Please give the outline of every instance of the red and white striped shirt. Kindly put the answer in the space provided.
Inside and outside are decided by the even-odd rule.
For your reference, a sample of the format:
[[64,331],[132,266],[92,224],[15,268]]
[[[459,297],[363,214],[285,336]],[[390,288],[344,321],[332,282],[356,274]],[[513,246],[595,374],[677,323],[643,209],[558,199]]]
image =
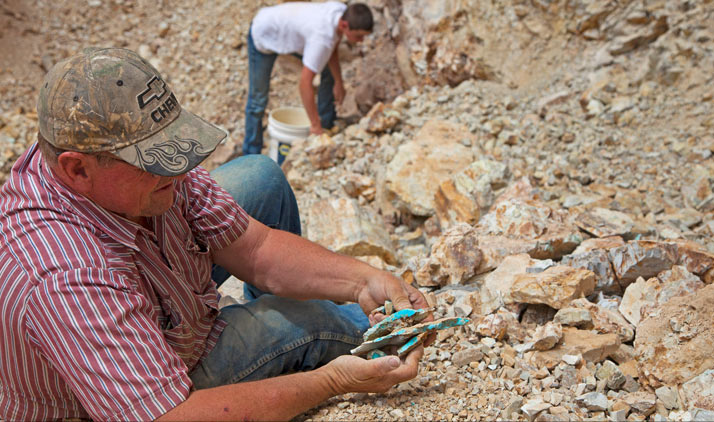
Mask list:
[[216,320],[218,295],[215,283],[210,278],[212,263],[209,250],[227,247],[247,229],[248,216],[203,168],[195,168],[176,187],[175,204],[163,215],[152,218],[153,232],[103,209],[82,196],[73,193],[48,170],[35,144],[13,166],[9,181],[0,189],[0,390],[0,420],[44,420],[62,418],[89,418],[101,420],[150,420],[160,416],[186,399],[192,384],[187,374],[214,345],[225,324]]

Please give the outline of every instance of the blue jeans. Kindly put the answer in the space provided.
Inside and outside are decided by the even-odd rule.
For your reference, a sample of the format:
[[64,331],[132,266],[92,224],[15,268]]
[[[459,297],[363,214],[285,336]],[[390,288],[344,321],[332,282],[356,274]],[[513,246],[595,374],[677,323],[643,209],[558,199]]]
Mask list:
[[[263,130],[262,121],[268,101],[270,86],[270,77],[277,54],[268,54],[262,53],[256,49],[250,30],[247,41],[249,66],[249,84],[248,97],[245,110],[245,134],[243,144],[243,155],[254,154],[260,154],[263,146]],[[317,106],[322,128],[332,128],[336,117],[336,111],[333,93],[334,79],[329,69],[326,65],[321,74],[321,81],[317,94]]]
[[[217,345],[189,374],[197,390],[244,381],[264,379],[286,373],[314,369],[347,352],[362,342],[362,333],[370,326],[367,317],[357,304],[340,305],[324,300],[309,300],[303,301],[284,298],[265,293],[245,282],[245,297],[251,300],[246,304],[223,307],[218,318],[228,323],[220,336]],[[293,192],[278,165],[266,156],[251,155],[240,157],[214,170],[212,175],[250,215],[269,226],[300,234],[300,223],[297,205]],[[219,285],[228,277],[228,273],[216,265],[213,275]]]

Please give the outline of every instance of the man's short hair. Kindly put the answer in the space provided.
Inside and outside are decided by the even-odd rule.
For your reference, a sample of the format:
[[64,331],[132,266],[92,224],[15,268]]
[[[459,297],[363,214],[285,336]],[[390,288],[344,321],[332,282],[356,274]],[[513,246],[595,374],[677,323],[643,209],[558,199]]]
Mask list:
[[[37,140],[40,151],[44,159],[51,167],[57,165],[59,155],[70,150],[63,149],[56,147],[43,137],[38,130],[37,136]],[[85,153],[88,155],[95,155],[100,166],[107,166],[113,159],[109,157],[95,153]]]
[[363,30],[371,32],[373,28],[373,17],[371,11],[368,6],[362,3],[356,3],[348,6],[341,19],[347,21],[350,30]]
[[64,150],[55,147],[48,142],[38,131],[37,136],[37,143],[45,161],[52,166],[57,163],[57,158]]

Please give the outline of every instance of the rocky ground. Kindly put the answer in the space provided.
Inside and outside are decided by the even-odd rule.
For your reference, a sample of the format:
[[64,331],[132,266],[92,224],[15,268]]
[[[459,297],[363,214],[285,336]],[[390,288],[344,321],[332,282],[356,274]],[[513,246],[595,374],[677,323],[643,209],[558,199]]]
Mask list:
[[[714,334],[714,194],[712,183],[714,6],[713,2],[508,0],[504,2],[371,0],[377,23],[374,35],[361,46],[340,46],[350,95],[340,111],[346,118],[338,133],[296,142],[283,167],[299,198],[306,237],[394,272],[423,289],[441,316],[468,316],[473,323],[441,334],[427,352],[418,377],[382,395],[353,394],[335,398],[296,419],[301,420],[445,419],[570,420],[714,420],[714,362],[710,352]],[[114,45],[136,49],[167,75],[183,106],[229,129],[231,136],[206,165],[214,168],[240,151],[246,72],[245,35],[253,12],[269,2],[135,1],[22,2],[10,0],[0,4],[3,23],[0,40],[0,169],[0,182],[18,155],[32,142],[37,125],[34,104],[41,75],[56,61],[87,45]],[[274,71],[271,105],[298,104],[295,59],[283,58]],[[352,116],[365,116],[349,126]]]

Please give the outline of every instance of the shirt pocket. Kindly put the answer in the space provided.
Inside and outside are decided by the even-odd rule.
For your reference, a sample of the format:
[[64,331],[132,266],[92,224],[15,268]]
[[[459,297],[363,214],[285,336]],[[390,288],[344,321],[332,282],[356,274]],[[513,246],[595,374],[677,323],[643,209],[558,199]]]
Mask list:
[[191,346],[195,340],[195,336],[194,332],[189,321],[185,319],[175,303],[169,299],[163,299],[161,305],[164,315],[163,317],[164,321],[161,325],[163,336],[166,341],[185,363],[191,358],[192,354]]
[[208,292],[212,288],[211,272],[213,266],[210,247],[206,244],[191,237],[184,241],[184,254],[188,257],[191,262],[179,263],[182,270],[182,276],[191,286],[194,293],[198,295],[202,295]]
[[210,247],[206,243],[196,239],[191,236],[185,242],[184,248],[188,253],[197,255],[202,256],[210,255]]

